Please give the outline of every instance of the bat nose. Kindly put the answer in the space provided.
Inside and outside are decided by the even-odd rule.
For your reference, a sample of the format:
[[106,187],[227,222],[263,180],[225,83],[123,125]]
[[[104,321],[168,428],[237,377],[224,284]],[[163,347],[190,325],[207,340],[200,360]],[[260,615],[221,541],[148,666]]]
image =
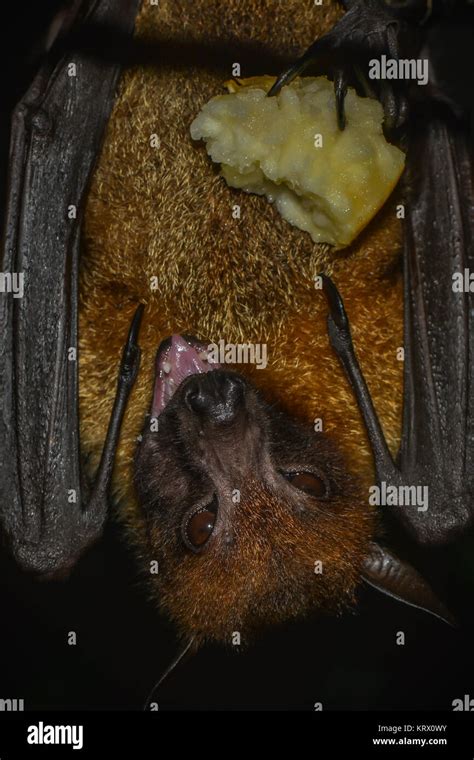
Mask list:
[[215,370],[204,374],[194,375],[187,385],[184,400],[189,410],[213,423],[230,423],[235,419],[244,402],[244,384],[242,379],[236,374]]

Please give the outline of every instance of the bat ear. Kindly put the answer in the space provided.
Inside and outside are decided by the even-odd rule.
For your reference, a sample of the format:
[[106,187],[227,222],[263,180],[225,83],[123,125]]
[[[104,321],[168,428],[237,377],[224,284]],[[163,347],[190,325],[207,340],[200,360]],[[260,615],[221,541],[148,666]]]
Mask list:
[[370,552],[364,563],[361,574],[364,581],[374,588],[389,596],[393,597],[399,601],[424,611],[437,617],[455,628],[457,623],[453,616],[437,597],[432,588],[413,566],[406,562],[401,560],[392,552],[376,543],[372,543]]

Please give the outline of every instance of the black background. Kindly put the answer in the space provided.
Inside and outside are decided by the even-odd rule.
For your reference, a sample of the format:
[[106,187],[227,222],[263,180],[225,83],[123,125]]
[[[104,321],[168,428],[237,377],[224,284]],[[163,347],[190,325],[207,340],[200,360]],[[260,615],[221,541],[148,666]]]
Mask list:
[[[254,646],[244,651],[208,647],[181,665],[152,698],[161,708],[314,709],[314,702],[323,702],[323,709],[451,709],[452,700],[474,692],[474,657],[472,643],[472,586],[460,585],[460,578],[452,576],[452,588],[447,588],[444,595],[461,611],[462,630],[456,630],[424,613],[403,606],[370,590],[362,591],[357,612],[338,619],[309,620],[263,635]],[[135,565],[116,527],[110,526],[103,540],[81,560],[68,582],[40,583],[23,575],[6,557],[0,566],[0,595],[2,612],[0,661],[1,697],[24,698],[26,708],[142,709],[151,689],[175,654],[177,644],[172,630],[147,600],[144,588],[138,581]],[[77,632],[77,646],[67,645],[68,632]],[[396,645],[397,631],[405,632],[405,646]]]

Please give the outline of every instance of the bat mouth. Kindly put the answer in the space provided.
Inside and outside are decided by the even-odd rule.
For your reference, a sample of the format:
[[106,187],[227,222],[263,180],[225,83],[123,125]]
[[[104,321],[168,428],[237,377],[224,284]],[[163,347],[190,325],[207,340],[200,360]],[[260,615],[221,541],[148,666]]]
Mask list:
[[175,334],[162,341],[157,351],[155,381],[151,414],[154,418],[161,414],[176,391],[183,381],[193,375],[220,369],[221,365],[208,357],[208,344],[188,335],[179,335]]

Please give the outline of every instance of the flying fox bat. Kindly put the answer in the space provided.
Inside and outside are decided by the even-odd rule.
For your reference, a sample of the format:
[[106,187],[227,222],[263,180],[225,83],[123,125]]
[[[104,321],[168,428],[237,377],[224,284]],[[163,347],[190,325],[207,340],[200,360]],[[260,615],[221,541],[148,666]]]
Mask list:
[[[293,618],[314,607],[336,612],[352,600],[361,578],[392,595],[449,620],[449,615],[417,572],[375,541],[375,516],[355,474],[350,473],[335,441],[275,409],[242,375],[204,361],[205,345],[189,337],[176,335],[158,348],[156,381],[150,411],[136,455],[135,481],[146,528],[144,557],[159,561],[156,589],[161,603],[187,641],[229,640],[231,633]],[[25,291],[22,300],[3,293],[0,320],[5,338],[0,357],[1,396],[0,445],[2,456],[0,516],[3,532],[21,567],[49,577],[71,568],[90,543],[100,536],[107,511],[107,494],[122,415],[139,366],[138,329],[142,310],[134,317],[119,373],[118,393],[95,486],[89,496],[82,476],[77,414],[77,315],[80,209],[113,98],[117,66],[78,56],[83,73],[72,96],[62,77],[70,55],[43,71],[15,113],[10,202],[7,218],[4,271],[25,273]],[[402,510],[404,524],[424,544],[439,544],[467,526],[472,513],[472,381],[470,364],[472,312],[469,293],[456,294],[449,286],[455,267],[472,262],[472,190],[467,140],[457,115],[445,112],[450,105],[433,99],[433,115],[417,130],[397,98],[386,96],[393,124],[405,124],[410,143],[414,190],[407,207],[405,255],[405,363],[404,426],[399,469],[392,463],[354,354],[342,302],[330,280],[324,280],[331,307],[329,334],[352,382],[373,444],[379,482],[429,486],[430,504],[426,513]],[[352,53],[351,24],[358,43],[370,36],[372,22],[381,34],[381,20],[361,12],[362,4],[352,4],[348,14],[330,34]],[[92,6],[98,20],[130,30],[137,5],[108,1]],[[87,148],[77,142],[78,112],[89,124]],[[418,19],[406,19],[403,26],[424,38]],[[344,127],[343,98],[337,94],[340,126]],[[339,78],[336,92],[343,93],[345,83]],[[49,189],[62,187],[61,199]]]
[[[163,571],[156,582],[163,607],[188,637],[230,639],[231,632],[299,615],[311,606],[328,607],[347,596],[351,584],[349,565],[373,587],[420,605],[421,578],[376,542],[367,547],[362,564],[358,564],[356,540],[367,516],[358,509],[357,528],[349,524],[357,491],[331,442],[268,408],[249,383],[221,368],[203,366],[200,356],[205,347],[177,338],[160,348],[151,418],[159,420],[156,432],[146,423],[136,458],[136,488],[145,513],[151,557],[159,557]],[[456,105],[433,81],[426,98],[411,97],[411,86],[396,92],[380,87],[387,113],[386,128],[394,129],[407,122],[408,165],[404,252],[405,374],[403,430],[398,464],[393,462],[355,354],[342,299],[329,277],[321,276],[330,307],[329,336],[353,386],[373,450],[378,484],[404,493],[424,489],[427,503],[397,506],[394,515],[420,545],[435,546],[449,542],[472,523],[473,499],[472,437],[469,426],[472,397],[472,297],[453,288],[453,275],[472,265],[473,195],[469,134]],[[348,16],[275,83],[270,96],[333,45],[340,45],[342,55],[357,48],[357,61],[363,59],[365,39],[375,44],[368,52],[391,52],[396,56],[408,30],[412,53],[419,53],[423,39],[419,27],[421,4],[402,9],[375,3],[350,3]],[[319,599],[307,571],[317,556],[327,569],[326,580],[333,590]],[[344,129],[344,79],[334,77],[340,129]],[[341,577],[342,558],[330,555],[334,537],[350,562]],[[422,102],[423,122],[412,117]],[[431,612],[449,617],[431,604]]]

